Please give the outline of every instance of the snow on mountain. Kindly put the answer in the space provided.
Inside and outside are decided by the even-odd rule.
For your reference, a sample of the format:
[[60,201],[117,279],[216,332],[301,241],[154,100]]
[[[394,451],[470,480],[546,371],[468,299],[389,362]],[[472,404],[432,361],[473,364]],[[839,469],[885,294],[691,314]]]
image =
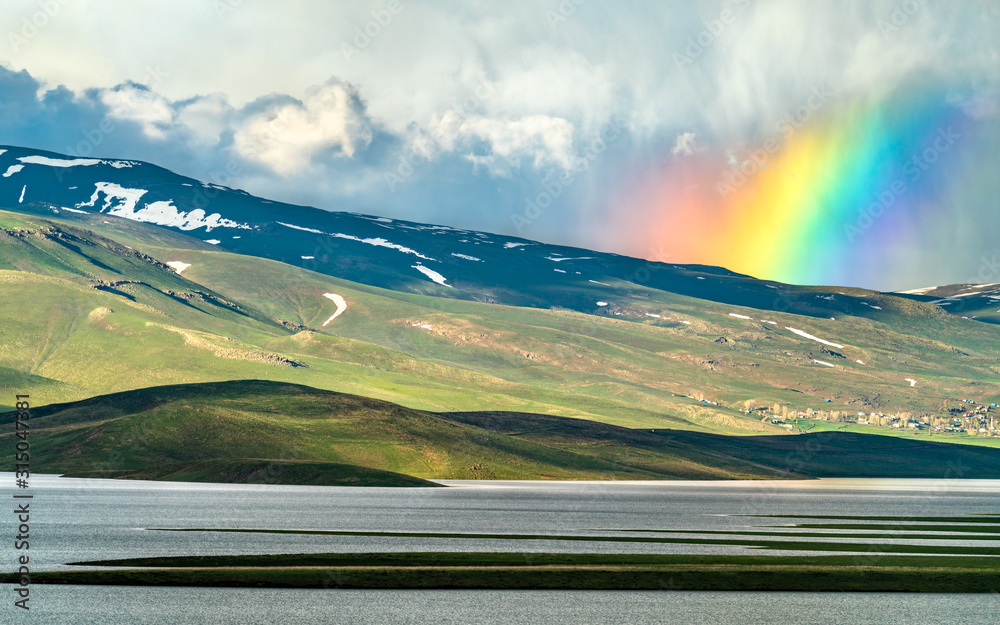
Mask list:
[[615,306],[600,307],[596,314],[629,314],[644,318],[643,312],[664,310],[636,291],[671,293],[743,307],[794,313],[823,318],[844,314],[878,318],[891,312],[873,304],[861,305],[862,297],[838,296],[833,300],[817,299],[815,289],[806,294],[786,285],[779,287],[720,268],[670,264],[441,225],[417,223],[397,218],[322,210],[263,199],[213,181],[201,182],[144,162],[76,157],[5,145],[0,150],[0,191],[0,207],[12,207],[23,212],[81,220],[100,219],[100,223],[114,228],[116,217],[182,232],[227,251],[268,258],[348,280],[392,290],[424,292],[427,280],[449,288],[436,295],[519,306],[558,307],[595,315],[594,301],[615,302]]
[[413,265],[412,268],[416,269],[433,281],[441,285],[451,287],[451,285],[446,284],[446,278],[439,273],[423,265]]

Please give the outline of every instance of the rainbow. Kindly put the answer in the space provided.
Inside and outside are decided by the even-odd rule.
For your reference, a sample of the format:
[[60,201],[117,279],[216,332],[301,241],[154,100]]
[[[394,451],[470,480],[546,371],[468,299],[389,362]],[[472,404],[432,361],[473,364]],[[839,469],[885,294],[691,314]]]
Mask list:
[[866,286],[880,284],[926,246],[930,237],[947,240],[952,222],[956,185],[968,177],[970,136],[975,133],[975,121],[947,101],[944,92],[883,101],[869,100],[804,107],[780,120],[770,133],[735,151],[708,147],[690,154],[668,154],[665,165],[629,179],[616,214],[616,244],[635,255],[668,262],[716,265],[760,278],[799,284]]

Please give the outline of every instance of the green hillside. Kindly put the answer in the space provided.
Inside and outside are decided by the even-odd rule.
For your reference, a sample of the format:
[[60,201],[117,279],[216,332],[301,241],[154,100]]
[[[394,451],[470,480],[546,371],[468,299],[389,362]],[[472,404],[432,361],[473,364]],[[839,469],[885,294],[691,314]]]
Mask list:
[[[896,440],[886,437],[832,433],[798,436],[730,437],[692,432],[635,430],[589,421],[548,416],[505,413],[440,414],[409,409],[392,403],[296,385],[261,380],[154,387],[34,409],[31,420],[32,470],[75,476],[207,481],[331,484],[422,485],[420,479],[744,479],[806,477],[941,477],[952,466],[963,466],[963,477],[1000,478],[1000,450],[969,446]],[[12,428],[6,427],[0,441],[10,442]],[[13,412],[0,415],[1,422],[9,425]]]
[[[936,306],[868,292],[865,302],[878,307],[879,319],[849,316],[824,319],[739,307],[628,285],[630,303],[602,315],[502,306],[397,292],[353,283],[270,260],[225,252],[181,234],[113,217],[91,216],[88,231],[52,220],[0,212],[0,279],[5,297],[0,302],[0,403],[10,405],[14,391],[31,393],[39,405],[156,385],[260,378],[367,396],[422,410],[441,412],[500,410],[577,417],[630,427],[667,428],[719,433],[772,434],[788,432],[744,411],[778,404],[786,410],[891,411],[936,415],[959,399],[987,400],[1000,397],[1000,340],[994,327],[944,314]],[[338,294],[345,299],[347,310],[324,327],[338,306],[323,294]],[[814,289],[818,302],[847,290]],[[181,276],[163,263],[189,263]],[[803,336],[802,332],[843,347],[834,347]]]

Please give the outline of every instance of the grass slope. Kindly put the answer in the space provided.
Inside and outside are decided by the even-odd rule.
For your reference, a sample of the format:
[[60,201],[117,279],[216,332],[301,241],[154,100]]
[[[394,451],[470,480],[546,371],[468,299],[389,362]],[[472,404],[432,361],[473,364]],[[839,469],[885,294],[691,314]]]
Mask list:
[[[591,421],[541,415],[498,413],[431,413],[373,399],[285,383],[253,380],[154,387],[32,409],[32,469],[41,472],[58,472],[72,476],[286,483],[420,485],[417,481],[382,472],[427,479],[737,479],[849,476],[868,477],[947,477],[948,467],[961,466],[965,478],[1000,478],[1000,449],[915,442],[875,436],[830,433],[792,437],[731,437],[690,432],[630,429]],[[0,414],[0,423],[10,423],[14,413]],[[0,439],[9,443],[13,433],[9,427]]]
[[[937,307],[896,297],[850,291],[775,287],[767,290],[828,305],[829,299],[864,297],[869,312],[830,319],[758,310],[688,297],[620,281],[613,283],[621,304],[591,313],[517,308],[398,292],[341,280],[279,262],[221,251],[183,234],[103,215],[84,218],[97,234],[51,219],[0,212],[12,241],[0,247],[0,404],[10,405],[14,392],[29,392],[37,403],[60,402],[158,384],[264,379],[364,395],[432,412],[506,411],[576,417],[633,428],[674,429],[727,434],[778,434],[786,431],[742,413],[745,404],[810,409],[938,414],[957,398],[1000,398],[1000,338],[993,327],[943,314]],[[347,300],[348,310],[324,327],[336,306],[323,294],[336,292]],[[787,330],[792,327],[843,346],[832,348]],[[162,264],[173,260],[192,264],[181,277]]]

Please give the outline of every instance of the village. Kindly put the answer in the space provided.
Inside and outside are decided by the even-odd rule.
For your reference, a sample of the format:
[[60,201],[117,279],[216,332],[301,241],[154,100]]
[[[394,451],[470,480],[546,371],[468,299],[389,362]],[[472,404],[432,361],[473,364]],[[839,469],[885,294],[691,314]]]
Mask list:
[[798,410],[778,405],[762,408],[745,405],[746,414],[761,415],[761,421],[790,429],[805,431],[812,429],[808,420],[867,426],[922,431],[930,433],[955,434],[984,437],[1000,437],[1000,404],[983,404],[971,399],[961,399],[958,406],[944,406],[939,414],[916,414],[909,412],[894,413],[833,410]]

